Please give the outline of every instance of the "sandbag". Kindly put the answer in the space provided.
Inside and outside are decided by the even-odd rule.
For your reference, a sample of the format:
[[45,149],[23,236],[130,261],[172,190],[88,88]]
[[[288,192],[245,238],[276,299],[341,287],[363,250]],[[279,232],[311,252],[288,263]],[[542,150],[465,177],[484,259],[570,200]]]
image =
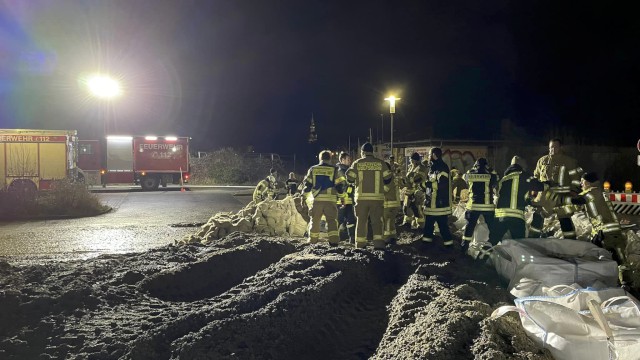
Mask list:
[[549,350],[556,360],[586,359],[595,360],[601,359],[636,360],[640,351],[640,310],[637,300],[627,295],[619,296],[621,289],[606,289],[600,290],[576,289],[562,296],[538,296],[515,299],[515,306],[504,306],[496,309],[490,317],[495,318],[512,311],[518,312],[525,331],[529,337],[542,347]]
[[500,276],[509,281],[508,290],[516,297],[528,296],[541,294],[542,287],[550,287],[561,284],[568,285],[576,283],[584,287],[592,286],[596,282],[607,287],[616,287],[618,280],[618,267],[608,251],[588,242],[573,240],[547,238],[549,239],[520,239],[516,240],[508,239],[504,240],[498,245],[494,247],[490,255],[490,261],[495,267]]

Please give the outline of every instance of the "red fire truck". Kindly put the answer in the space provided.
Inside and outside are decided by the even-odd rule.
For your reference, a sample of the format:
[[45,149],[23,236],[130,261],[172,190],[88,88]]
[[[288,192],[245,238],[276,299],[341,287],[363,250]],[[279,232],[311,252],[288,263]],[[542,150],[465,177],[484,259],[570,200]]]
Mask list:
[[169,183],[176,184],[183,184],[189,181],[189,137],[161,136],[107,136],[104,142],[96,140],[80,140],[78,149],[78,165],[85,177],[85,181],[90,184],[120,184],[124,183],[140,185],[145,190],[156,190],[161,185],[165,188]]

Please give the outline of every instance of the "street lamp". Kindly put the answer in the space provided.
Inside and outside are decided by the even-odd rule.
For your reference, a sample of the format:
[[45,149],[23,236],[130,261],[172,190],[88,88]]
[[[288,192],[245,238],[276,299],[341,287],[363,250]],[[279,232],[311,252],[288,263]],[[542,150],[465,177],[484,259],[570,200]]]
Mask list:
[[[120,82],[111,76],[99,73],[98,73],[87,76],[83,81],[90,94],[103,102],[107,102],[115,99],[121,96],[123,92]],[[107,181],[106,176],[107,176],[106,172],[108,168],[107,159],[107,143],[109,112],[109,106],[101,103],[101,109],[100,113],[103,118],[103,134],[104,138],[102,143],[104,146],[102,153],[100,176],[100,180],[103,187],[106,187]]]
[[[85,84],[91,95],[99,99],[108,101],[119,97],[122,95],[123,91],[122,87],[119,81],[108,75],[98,73],[88,76],[85,81]],[[108,130],[108,116],[104,115],[104,134],[106,137]]]
[[390,146],[391,156],[393,156],[393,122],[395,111],[395,102],[400,99],[393,96],[390,96],[384,99],[389,102],[390,121],[391,129],[390,142]]

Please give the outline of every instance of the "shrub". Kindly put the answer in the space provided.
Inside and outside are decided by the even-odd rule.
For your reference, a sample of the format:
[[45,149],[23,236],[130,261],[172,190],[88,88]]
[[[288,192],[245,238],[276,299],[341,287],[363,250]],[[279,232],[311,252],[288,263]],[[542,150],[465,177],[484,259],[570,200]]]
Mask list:
[[67,180],[54,181],[50,190],[36,192],[35,196],[23,196],[8,192],[0,192],[0,218],[9,219],[23,219],[44,217],[71,216],[77,217],[82,216],[92,216],[100,214],[110,210],[110,208],[102,204],[96,195],[90,193],[86,186],[81,183],[73,183]]
[[223,185],[254,185],[259,181],[268,175],[271,166],[282,173],[282,163],[278,160],[273,161],[267,157],[254,157],[247,154],[241,154],[231,148],[226,148],[214,152],[202,158],[195,158],[191,160],[191,183],[196,184]]

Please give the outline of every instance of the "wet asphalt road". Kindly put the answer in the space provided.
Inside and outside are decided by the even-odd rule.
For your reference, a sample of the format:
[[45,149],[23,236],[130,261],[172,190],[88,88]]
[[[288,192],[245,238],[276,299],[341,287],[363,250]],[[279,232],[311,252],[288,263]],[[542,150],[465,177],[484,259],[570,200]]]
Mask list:
[[237,211],[250,201],[250,196],[234,196],[234,194],[248,194],[251,190],[244,188],[218,187],[220,188],[201,188],[183,192],[177,191],[159,191],[151,192],[113,191],[97,194],[104,203],[112,207],[113,211],[100,216],[74,219],[47,220],[12,222],[0,222],[0,258],[9,261],[32,261],[84,259],[104,254],[140,252],[156,247],[170,244],[186,235],[196,232],[199,227],[176,227],[171,224],[204,223],[214,214],[221,211]]

